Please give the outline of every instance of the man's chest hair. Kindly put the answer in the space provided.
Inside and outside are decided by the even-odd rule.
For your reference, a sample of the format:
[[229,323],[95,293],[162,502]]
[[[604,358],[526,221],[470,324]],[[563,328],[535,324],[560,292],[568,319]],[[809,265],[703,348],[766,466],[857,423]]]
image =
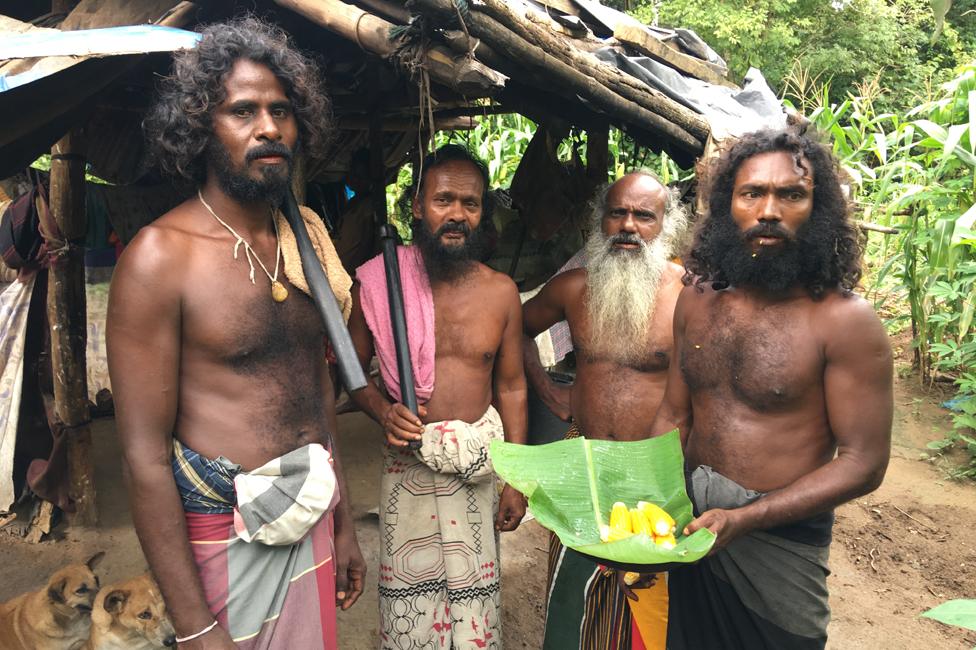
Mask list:
[[777,305],[756,309],[730,301],[713,299],[687,315],[681,353],[681,369],[686,383],[691,391],[712,391],[730,396],[758,411],[774,411],[787,409],[805,395],[812,384],[823,381],[823,361],[818,337],[810,330],[807,305]]

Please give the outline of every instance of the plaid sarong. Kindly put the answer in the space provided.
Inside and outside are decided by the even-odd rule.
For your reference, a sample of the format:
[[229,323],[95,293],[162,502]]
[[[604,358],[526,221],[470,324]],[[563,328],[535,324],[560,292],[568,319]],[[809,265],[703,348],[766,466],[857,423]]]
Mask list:
[[[241,650],[333,650],[337,648],[336,629],[334,538],[332,509],[328,510],[297,543],[270,546],[256,541],[246,542],[236,528],[234,479],[242,476],[240,468],[224,458],[208,459],[174,440],[173,470],[184,505],[188,536],[209,609]],[[296,492],[283,485],[272,493],[274,502],[287,493]],[[271,462],[285,466],[287,458],[302,448]]]

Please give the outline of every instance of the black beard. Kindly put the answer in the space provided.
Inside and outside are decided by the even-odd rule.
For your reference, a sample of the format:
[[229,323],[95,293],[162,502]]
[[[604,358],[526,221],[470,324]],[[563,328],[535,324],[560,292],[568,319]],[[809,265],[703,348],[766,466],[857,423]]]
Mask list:
[[[300,149],[298,144],[294,152],[282,143],[267,143],[249,150],[245,157],[245,171],[235,168],[226,147],[216,138],[212,138],[206,152],[207,159],[221,189],[230,197],[242,203],[253,203],[259,201],[267,201],[273,206],[281,205],[291,183],[293,167],[293,156]],[[263,168],[260,180],[252,179],[246,172],[246,165],[260,156],[281,155],[286,161],[286,169],[283,173],[272,167]]]
[[[783,292],[795,286],[808,284],[822,265],[830,264],[831,254],[828,240],[815,234],[814,215],[801,225],[793,237],[776,224],[772,223],[761,224],[744,233],[735,225],[730,215],[716,215],[721,219],[709,243],[711,248],[718,253],[720,279],[732,286],[750,286],[772,292]],[[760,247],[754,252],[753,240],[760,236],[776,236],[782,238],[782,242],[774,247]]]
[[[428,225],[421,219],[415,219],[412,226],[415,244],[419,247],[430,281],[452,283],[462,278],[474,269],[476,262],[481,261],[486,253],[485,233],[487,229],[483,220],[473,232],[465,222],[446,222],[435,232],[431,231]],[[465,235],[463,242],[457,245],[444,245],[440,238],[445,232],[459,232]]]

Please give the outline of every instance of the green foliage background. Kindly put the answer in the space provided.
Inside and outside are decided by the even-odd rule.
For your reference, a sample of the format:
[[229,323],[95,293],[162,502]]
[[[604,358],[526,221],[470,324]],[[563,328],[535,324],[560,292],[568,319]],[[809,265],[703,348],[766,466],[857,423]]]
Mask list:
[[950,78],[954,68],[967,62],[976,50],[976,0],[956,0],[951,4],[939,37],[932,41],[937,22],[929,0],[746,0],[739,2],[709,0],[663,0],[622,3],[631,5],[631,13],[646,23],[656,19],[661,26],[677,26],[693,29],[728,62],[732,80],[740,80],[750,66],[760,68],[774,90],[790,95],[798,75],[829,83],[831,101],[841,101],[860,84],[877,76],[885,92],[877,101],[882,108],[906,108],[930,97],[931,90]]

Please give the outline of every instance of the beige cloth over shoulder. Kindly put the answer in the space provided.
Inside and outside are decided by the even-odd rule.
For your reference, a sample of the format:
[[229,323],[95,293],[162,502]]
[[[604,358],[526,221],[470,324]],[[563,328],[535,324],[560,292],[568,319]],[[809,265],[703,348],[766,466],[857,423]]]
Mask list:
[[[300,212],[305,222],[311,241],[342,311],[344,318],[348,321],[352,306],[351,288],[352,280],[344,268],[322,220],[314,211],[305,206],[300,206]],[[292,285],[306,294],[310,294],[308,285],[302,267],[296,238],[282,212],[279,211],[276,216],[279,237],[284,265],[285,276]]]

